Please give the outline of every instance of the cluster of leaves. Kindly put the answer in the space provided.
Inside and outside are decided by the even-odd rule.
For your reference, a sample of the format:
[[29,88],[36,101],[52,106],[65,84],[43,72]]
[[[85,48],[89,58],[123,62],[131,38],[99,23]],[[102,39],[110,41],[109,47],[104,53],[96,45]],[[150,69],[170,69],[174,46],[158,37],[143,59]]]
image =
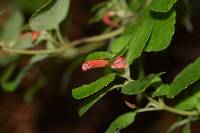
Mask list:
[[[145,1],[135,0],[129,1],[130,3],[125,5],[130,5],[129,10],[132,10],[132,19],[130,19],[128,24],[124,25],[125,31],[111,43],[111,52],[96,52],[88,55],[86,60],[104,58],[111,59],[114,57],[121,55],[125,56],[128,65],[124,72],[115,72],[109,73],[97,80],[87,85],[81,86],[72,90],[72,94],[75,99],[81,99],[93,95],[92,97],[87,100],[79,110],[79,115],[82,116],[86,112],[99,100],[107,93],[115,89],[119,89],[122,94],[135,96],[136,95],[142,95],[150,101],[147,104],[144,108],[135,109],[120,116],[113,121],[106,131],[108,133],[112,133],[118,130],[125,128],[134,122],[135,117],[138,113],[157,110],[165,110],[182,116],[181,119],[174,123],[168,131],[171,132],[178,127],[185,125],[182,132],[190,132],[189,127],[189,122],[196,120],[199,114],[199,85],[192,87],[190,85],[196,82],[200,79],[200,59],[198,58],[195,62],[190,64],[179,73],[170,84],[164,84],[160,76],[164,73],[152,74],[136,79],[131,79],[129,68],[131,64],[145,52],[154,52],[166,49],[169,45],[175,32],[176,12],[176,0],[148,0]],[[195,89],[196,91],[194,94],[180,101],[176,106],[172,107],[165,104],[162,98],[173,98],[186,88]],[[118,76],[126,79],[124,84],[110,84],[114,80],[116,76]],[[105,8],[100,8],[97,13],[98,16]],[[155,91],[146,91],[149,87],[153,87]],[[105,5],[106,3],[101,4]]]
[[[60,23],[64,20],[68,13],[69,4],[69,0],[61,0],[63,1],[58,1],[51,7],[47,10],[41,13],[39,13],[42,9],[46,7],[51,1],[47,3],[42,7],[36,11],[34,15],[30,18],[29,23],[24,25],[24,17],[22,13],[18,8],[10,9],[11,13],[1,28],[0,41],[2,52],[6,53],[5,56],[1,56],[1,64],[5,66],[8,65],[10,66],[5,70],[1,76],[1,85],[4,90],[8,92],[12,92],[15,91],[29,70],[35,66],[35,64],[45,59],[50,55],[48,50],[55,50],[58,45],[62,44],[60,39],[54,38],[52,32],[54,31],[59,32],[59,27]],[[33,55],[29,61],[28,65],[25,66],[17,75],[15,79],[10,80],[13,74],[16,69],[16,64],[20,58],[20,54],[26,54]],[[35,51],[34,48],[40,45],[45,48],[46,52]],[[39,33],[36,39],[33,39],[33,35],[31,35],[35,33]],[[2,15],[6,14],[5,10]],[[67,55],[70,57],[75,55]],[[64,12],[61,14],[58,12]],[[50,14],[53,17],[49,17]],[[33,51],[31,52],[28,51]]]
[[[8,92],[14,92],[22,80],[29,70],[35,66],[35,64],[51,56],[58,56],[67,59],[72,59],[81,54],[96,50],[104,40],[114,38],[114,40],[111,44],[111,51],[101,51],[92,53],[87,56],[85,60],[106,59],[112,61],[117,57],[122,55],[126,57],[127,67],[124,71],[112,71],[90,84],[81,86],[72,90],[72,94],[75,99],[82,99],[90,97],[80,109],[79,112],[80,116],[87,112],[94,104],[109,92],[115,89],[119,89],[122,94],[132,96],[141,95],[149,100],[146,106],[142,108],[132,110],[120,116],[114,120],[106,131],[106,132],[111,133],[127,127],[133,123],[138,113],[157,110],[165,110],[180,115],[181,119],[174,123],[170,129],[169,127],[169,132],[173,131],[176,128],[185,125],[182,132],[189,132],[189,123],[198,119],[200,108],[199,100],[200,96],[199,91],[199,85],[193,86],[189,86],[199,80],[200,76],[200,59],[198,59],[182,70],[174,79],[172,83],[166,84],[163,83],[160,76],[164,73],[152,74],[134,79],[130,78],[130,72],[129,67],[136,62],[134,61],[142,56],[144,52],[156,52],[166,49],[169,45],[175,32],[176,12],[176,0],[131,0],[127,1],[123,0],[111,0],[97,6],[93,9],[96,14],[91,20],[91,22],[95,22],[100,21],[106,11],[110,11],[114,12],[115,21],[121,22],[117,30],[110,29],[111,33],[104,33],[98,36],[86,38],[68,43],[67,39],[63,38],[60,32],[60,25],[67,16],[70,3],[70,0],[58,0],[54,1],[50,0],[36,11],[29,20],[28,24],[24,24],[24,19],[22,13],[17,9],[13,10],[1,29],[0,36],[0,40],[1,52],[6,53],[4,57],[1,57],[0,63],[5,66],[10,66],[2,73],[0,80],[2,88]],[[192,88],[196,90],[192,95],[181,101],[175,106],[171,107],[165,104],[162,98],[173,98],[187,88]],[[15,70],[17,61],[19,60],[21,54],[32,55],[27,66],[23,68],[14,80],[10,80]],[[123,84],[111,84],[117,76],[125,80]],[[36,40],[33,41],[32,32],[38,32],[39,34]],[[39,87],[43,83],[39,82],[39,85],[33,86],[34,89]],[[78,47],[75,46],[84,43],[87,45]],[[0,15],[4,15],[5,11],[0,11]],[[42,46],[43,49],[36,49],[37,46]],[[96,45],[90,45],[90,43],[99,43]],[[146,90],[153,87],[153,91]],[[32,91],[27,94],[30,95],[35,92]],[[23,33],[28,33],[23,36],[21,34]]]

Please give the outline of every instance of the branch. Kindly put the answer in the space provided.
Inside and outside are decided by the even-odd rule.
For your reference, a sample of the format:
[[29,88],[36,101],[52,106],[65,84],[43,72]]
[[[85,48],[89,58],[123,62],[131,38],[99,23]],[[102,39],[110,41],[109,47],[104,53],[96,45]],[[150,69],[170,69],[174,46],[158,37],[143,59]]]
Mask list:
[[73,41],[65,45],[63,45],[57,48],[53,49],[37,50],[28,50],[16,49],[5,47],[4,47],[5,45],[1,42],[0,41],[0,45],[2,48],[1,50],[6,52],[18,54],[24,54],[28,55],[41,54],[56,54],[61,53],[65,50],[66,50],[71,47],[80,45],[81,44],[87,43],[91,43],[103,41],[111,38],[121,34],[124,30],[124,28],[120,28],[116,30],[109,33],[105,33],[103,34],[91,37],[88,37]]

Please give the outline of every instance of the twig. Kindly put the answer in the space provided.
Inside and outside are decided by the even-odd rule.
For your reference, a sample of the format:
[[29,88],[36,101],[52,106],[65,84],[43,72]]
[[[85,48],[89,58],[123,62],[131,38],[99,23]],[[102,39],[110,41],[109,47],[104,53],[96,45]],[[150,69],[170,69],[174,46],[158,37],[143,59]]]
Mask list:
[[87,37],[82,39],[76,40],[67,44],[66,44],[54,49],[37,50],[28,50],[16,49],[5,47],[6,45],[1,42],[0,41],[0,45],[2,48],[1,50],[11,53],[22,54],[30,55],[37,54],[55,54],[62,53],[65,49],[66,51],[69,47],[76,46],[77,46],[84,43],[91,43],[103,41],[109,39],[113,37],[121,34],[124,30],[124,28],[120,28],[116,30],[109,33],[106,33],[99,35],[91,37]]

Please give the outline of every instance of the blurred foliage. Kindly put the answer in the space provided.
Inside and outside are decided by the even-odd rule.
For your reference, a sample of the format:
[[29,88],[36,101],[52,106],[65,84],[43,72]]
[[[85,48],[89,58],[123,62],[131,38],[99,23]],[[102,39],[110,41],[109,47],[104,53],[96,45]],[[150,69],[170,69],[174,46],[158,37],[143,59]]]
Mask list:
[[[98,23],[103,23],[105,27],[100,34],[71,41],[67,39],[61,31],[61,23],[65,20],[69,21],[68,19],[71,0],[37,0],[33,1],[23,0],[14,1],[5,1],[7,8],[1,10],[0,14],[3,19],[3,24],[0,31],[0,63],[4,70],[1,74],[0,79],[2,89],[7,93],[16,91],[28,77],[34,68],[38,69],[37,75],[32,77],[24,94],[24,100],[30,103],[34,96],[41,88],[50,84],[51,79],[50,72],[44,73],[40,72],[49,69],[53,69],[55,73],[59,70],[56,67],[69,60],[72,62],[66,69],[65,73],[63,73],[60,88],[64,89],[77,67],[80,67],[81,62],[85,59],[84,67],[91,71],[95,68],[109,68],[109,71],[105,71],[105,75],[89,84],[78,87],[72,90],[72,96],[76,99],[86,99],[86,102],[79,108],[79,115],[81,116],[87,112],[94,104],[109,92],[113,90],[117,90],[125,95],[138,96],[142,96],[141,100],[149,101],[145,105],[138,108],[132,106],[131,111],[119,116],[111,123],[106,132],[111,133],[116,132],[127,127],[133,123],[137,114],[145,112],[163,110],[179,115],[180,119],[175,122],[169,129],[168,132],[172,132],[177,128],[183,126],[183,133],[190,132],[190,123],[199,119],[200,104],[199,103],[199,83],[196,87],[190,86],[200,80],[199,58],[184,68],[174,79],[171,83],[163,83],[161,76],[164,73],[145,75],[143,68],[145,62],[137,62],[137,60],[143,58],[145,53],[163,51],[169,46],[175,32],[175,28],[177,7],[182,6],[188,9],[183,18],[186,29],[192,32],[192,27],[190,21],[190,15],[187,2],[183,1],[181,5],[175,0],[111,0],[102,2],[93,7],[92,11],[93,16],[89,19],[89,24]],[[173,98],[186,89],[194,89],[198,89],[193,95],[186,98],[181,101],[174,106],[165,103],[169,98]],[[139,66],[138,77],[132,78],[132,70],[135,66]],[[95,51],[108,44],[109,47],[100,51]],[[44,62],[48,59],[53,59],[46,63]],[[121,79],[120,83],[116,78]],[[44,65],[44,68],[40,68],[40,66]]]

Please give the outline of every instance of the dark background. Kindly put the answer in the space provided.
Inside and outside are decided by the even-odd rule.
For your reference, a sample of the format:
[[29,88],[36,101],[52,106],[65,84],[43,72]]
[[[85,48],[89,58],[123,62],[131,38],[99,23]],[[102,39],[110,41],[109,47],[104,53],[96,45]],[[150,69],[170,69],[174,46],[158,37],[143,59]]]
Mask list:
[[[88,112],[81,118],[78,115],[78,107],[80,106],[80,102],[72,98],[71,93],[72,89],[84,83],[88,83],[101,76],[101,71],[93,71],[86,73],[81,72],[80,67],[75,71],[71,77],[69,85],[60,94],[60,85],[63,74],[66,68],[72,61],[66,61],[65,63],[49,66],[53,61],[55,59],[49,59],[34,69],[29,75],[31,77],[38,74],[38,69],[42,69],[42,70],[48,66],[51,78],[48,85],[39,91],[31,103],[26,103],[23,99],[23,95],[27,85],[26,81],[29,78],[26,78],[20,87],[16,92],[11,94],[0,91],[0,133],[78,133],[102,133],[117,116],[130,110],[124,102],[124,96],[117,91],[111,92],[104,97]],[[200,19],[199,15],[200,9],[200,0],[191,0],[189,1],[192,11],[191,19],[193,26],[193,32],[189,33],[178,19],[177,21],[176,28],[176,32],[170,46],[165,51],[156,53],[145,53],[144,66],[146,74],[164,71],[168,72],[163,77],[165,82],[170,82],[178,72],[182,69],[189,63],[195,60],[200,54]],[[68,26],[62,25],[62,30],[64,34],[72,40],[91,35],[97,34],[101,30],[97,24],[90,26],[87,23],[88,18],[91,16],[90,11],[92,6],[102,1],[100,0],[71,0],[70,12]],[[135,121],[131,126],[121,132],[128,133],[164,133],[177,117],[171,113],[163,112],[153,112],[152,113],[138,114]],[[200,129],[199,122],[194,122],[192,125],[192,133],[199,133]],[[1,0],[0,3],[2,8],[5,1]],[[129,100],[134,104],[135,100],[134,98]],[[27,18],[30,14],[27,11]],[[167,101],[171,104],[172,101]]]

